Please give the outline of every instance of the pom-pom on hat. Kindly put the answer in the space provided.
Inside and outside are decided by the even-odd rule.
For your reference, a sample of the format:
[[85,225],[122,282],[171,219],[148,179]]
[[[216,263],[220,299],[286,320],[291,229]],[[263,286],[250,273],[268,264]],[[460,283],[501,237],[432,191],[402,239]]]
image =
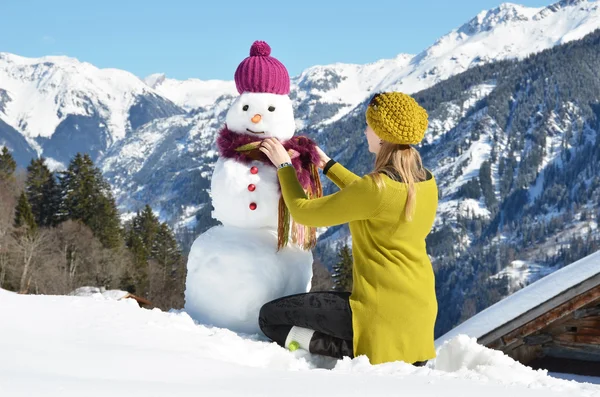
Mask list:
[[270,46],[265,41],[255,41],[250,48],[250,56],[244,59],[238,67],[235,73],[235,81],[238,92],[241,94],[245,92],[264,93],[270,93],[282,95],[288,95],[290,92],[290,80],[288,72],[284,65],[280,61],[275,58],[270,56],[271,52]]
[[378,137],[385,141],[398,144],[418,144],[423,138],[428,126],[428,116],[427,111],[418,104],[413,98],[406,94],[399,92],[387,92],[374,95],[366,111],[366,117],[367,123],[373,130]]

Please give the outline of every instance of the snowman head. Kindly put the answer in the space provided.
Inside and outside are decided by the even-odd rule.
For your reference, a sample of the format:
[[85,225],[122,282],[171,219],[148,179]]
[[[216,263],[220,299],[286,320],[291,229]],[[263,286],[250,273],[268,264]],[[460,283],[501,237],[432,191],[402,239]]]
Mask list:
[[294,135],[295,129],[295,123],[291,99],[286,95],[280,95],[268,93],[249,93],[247,92],[238,97],[229,110],[226,117],[227,128],[234,132],[256,136],[257,138],[262,139],[269,137],[274,137],[280,140],[288,140]]
[[238,91],[241,95],[233,104],[229,110],[226,119],[227,128],[234,132],[255,135],[259,138],[274,137],[284,140],[291,138],[295,130],[295,124],[292,103],[288,96],[290,89],[290,79],[287,70],[283,64],[275,58],[270,56],[272,50],[265,41],[255,41],[251,47],[249,56],[242,61],[235,72],[235,81]]

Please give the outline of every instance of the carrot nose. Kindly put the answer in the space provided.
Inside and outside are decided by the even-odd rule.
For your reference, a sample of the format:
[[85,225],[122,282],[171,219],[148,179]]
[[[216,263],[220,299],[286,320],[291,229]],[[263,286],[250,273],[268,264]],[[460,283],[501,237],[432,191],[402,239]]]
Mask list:
[[256,124],[257,123],[259,123],[261,121],[262,117],[260,114],[256,114],[255,116],[251,118],[251,121]]

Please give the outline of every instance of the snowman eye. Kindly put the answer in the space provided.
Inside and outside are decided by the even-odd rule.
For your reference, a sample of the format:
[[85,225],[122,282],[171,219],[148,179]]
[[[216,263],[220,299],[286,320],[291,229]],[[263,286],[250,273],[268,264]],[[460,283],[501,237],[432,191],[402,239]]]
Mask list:
[[248,105],[244,105],[242,109],[244,110],[242,111],[246,111],[250,108],[249,107]]
[[273,106],[269,106],[268,110],[271,112],[275,111],[275,107]]

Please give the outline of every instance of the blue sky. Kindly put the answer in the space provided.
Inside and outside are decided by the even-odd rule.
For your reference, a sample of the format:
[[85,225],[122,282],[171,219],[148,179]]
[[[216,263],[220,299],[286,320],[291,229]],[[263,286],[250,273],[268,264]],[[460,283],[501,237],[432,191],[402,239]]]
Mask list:
[[[113,0],[28,0],[0,0],[0,51],[31,57],[47,55],[68,55],[101,67],[113,67],[127,70],[141,77],[160,71],[173,78],[232,79],[236,67],[247,54],[253,40],[265,40],[271,45],[274,55],[285,64],[291,75],[297,75],[308,66],[338,62],[353,63],[366,63],[395,56],[400,53],[417,53],[429,46],[439,37],[466,22],[480,11],[498,6],[503,1],[481,0],[431,0],[427,1],[383,0],[344,1],[334,0],[263,0],[259,1],[179,0],[163,1]],[[519,4],[535,7],[547,6],[552,0],[520,0]]]

